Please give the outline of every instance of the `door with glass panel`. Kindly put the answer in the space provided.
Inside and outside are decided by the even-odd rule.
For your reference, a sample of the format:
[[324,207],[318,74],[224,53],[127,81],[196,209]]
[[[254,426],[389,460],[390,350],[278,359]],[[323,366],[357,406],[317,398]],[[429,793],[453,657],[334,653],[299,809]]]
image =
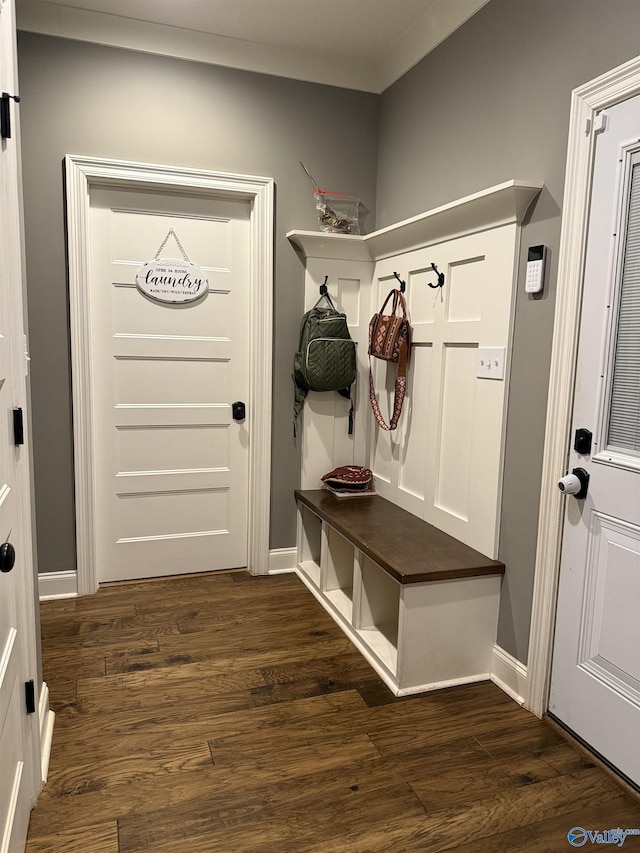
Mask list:
[[636,785],[640,785],[640,96],[607,109],[605,130],[597,137],[587,249],[572,432],[567,473],[575,472],[580,493],[566,497],[563,543],[549,712]]

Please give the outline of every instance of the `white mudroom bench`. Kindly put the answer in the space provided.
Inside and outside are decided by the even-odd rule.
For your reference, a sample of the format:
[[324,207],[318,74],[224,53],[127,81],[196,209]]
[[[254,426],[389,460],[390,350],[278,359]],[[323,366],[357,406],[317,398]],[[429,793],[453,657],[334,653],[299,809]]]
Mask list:
[[490,678],[492,655],[496,638],[500,588],[505,565],[488,557],[378,495],[340,498],[323,489],[295,491],[298,509],[297,574],[396,695],[405,695]]

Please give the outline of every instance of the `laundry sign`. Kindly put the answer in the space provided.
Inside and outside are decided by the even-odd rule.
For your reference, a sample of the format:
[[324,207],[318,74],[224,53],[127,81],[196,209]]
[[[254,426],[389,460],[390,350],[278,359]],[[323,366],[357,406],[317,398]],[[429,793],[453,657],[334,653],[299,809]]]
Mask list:
[[208,290],[208,279],[205,273],[198,267],[190,262],[177,259],[168,259],[158,258],[147,262],[138,271],[136,275],[136,286],[146,295],[158,301],[173,303],[180,303],[192,301],[201,298]]
[[[136,285],[141,292],[157,301],[169,303],[183,303],[193,301],[200,298],[208,292],[208,278],[201,268],[192,263],[188,258],[174,230],[170,229],[154,258],[141,266],[136,275]],[[164,258],[158,257],[170,237],[174,237],[184,259]]]

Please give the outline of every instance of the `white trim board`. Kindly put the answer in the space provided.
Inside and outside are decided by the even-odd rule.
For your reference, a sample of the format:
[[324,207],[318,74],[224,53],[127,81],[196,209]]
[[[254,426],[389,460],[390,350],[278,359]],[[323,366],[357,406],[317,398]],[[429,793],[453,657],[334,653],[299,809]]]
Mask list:
[[41,751],[41,777],[43,786],[47,780],[55,717],[55,713],[49,709],[49,691],[47,683],[43,682],[40,689],[39,712],[40,737]]
[[271,178],[231,174],[172,166],[68,155],[65,159],[73,400],[78,594],[94,593],[98,587],[96,563],[95,473],[91,395],[92,378],[89,295],[87,285],[90,278],[90,261],[88,254],[90,219],[90,189],[100,187],[190,191],[210,196],[251,201],[249,289],[251,293],[248,338],[250,345],[250,389],[247,407],[251,439],[249,458],[248,570],[253,574],[267,574],[269,567],[269,535],[272,387],[273,241],[274,182]]
[[[78,597],[78,579],[76,570],[67,571],[43,573],[38,575],[39,600],[43,601]],[[268,574],[271,575],[294,572],[296,564],[296,547],[273,549],[269,551],[268,564]]]
[[492,655],[491,680],[511,698],[520,705],[526,705],[528,692],[527,677],[527,667],[496,644]]
[[540,717],[547,711],[552,660],[563,521],[563,498],[557,487],[557,480],[565,471],[570,435],[586,243],[594,151],[594,120],[598,112],[640,93],[640,55],[634,59],[574,90],[572,96],[557,288],[544,452],[528,662],[529,688],[527,707]]
[[41,601],[75,597],[78,595],[78,582],[77,573],[74,569],[69,571],[42,573],[38,575],[39,600]]
[[286,573],[291,573],[296,571],[297,561],[297,550],[295,546],[290,548],[276,549],[272,549],[269,554],[269,569],[268,574],[272,575]]

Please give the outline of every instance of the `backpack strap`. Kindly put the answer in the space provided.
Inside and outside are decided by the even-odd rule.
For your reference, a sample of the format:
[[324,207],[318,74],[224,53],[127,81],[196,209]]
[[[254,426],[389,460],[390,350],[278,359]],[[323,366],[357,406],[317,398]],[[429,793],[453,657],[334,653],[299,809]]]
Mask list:
[[318,307],[323,300],[326,300],[334,311],[337,311],[328,291],[321,295],[319,299],[313,307],[315,308]]
[[354,419],[354,407],[352,393],[352,386],[346,388],[338,390],[337,393],[346,399],[348,399],[350,403],[350,408],[348,418],[348,435],[353,435]]
[[307,389],[302,387],[296,383],[295,375],[291,376],[294,386],[294,404],[293,409],[294,413],[293,424],[293,434],[294,440],[297,436],[297,431],[300,421],[301,413],[308,393]]

